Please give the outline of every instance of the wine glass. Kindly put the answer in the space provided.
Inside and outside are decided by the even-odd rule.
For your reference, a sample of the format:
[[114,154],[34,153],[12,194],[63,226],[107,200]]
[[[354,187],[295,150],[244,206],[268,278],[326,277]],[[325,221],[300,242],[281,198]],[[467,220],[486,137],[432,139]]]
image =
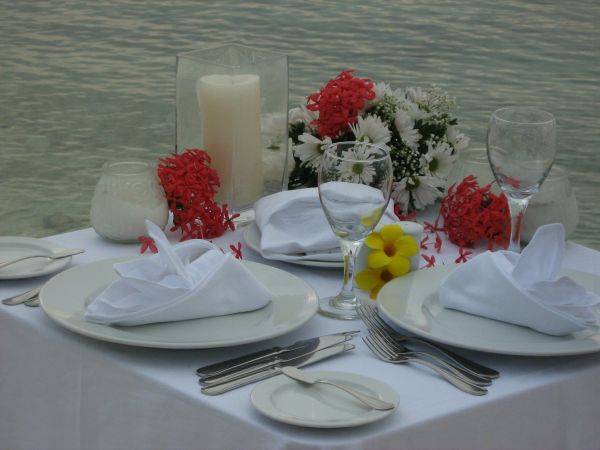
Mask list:
[[377,224],[385,211],[390,197],[393,175],[393,170],[389,152],[385,146],[360,142],[340,142],[330,145],[324,152],[320,169],[318,173],[318,189],[321,204],[330,225],[340,244],[343,255],[344,267],[344,274],[342,290],[337,296],[320,299],[320,312],[325,315],[341,319],[357,319],[356,307],[360,304],[353,289],[354,278],[353,273],[355,258],[364,240]]
[[511,233],[509,250],[520,253],[520,237],[522,220],[531,196],[537,193],[550,170],[554,161],[556,152],[556,123],[553,115],[545,111],[529,107],[507,107],[498,110],[493,113],[490,119],[487,135],[487,154],[492,171],[500,187],[507,197],[511,219]]

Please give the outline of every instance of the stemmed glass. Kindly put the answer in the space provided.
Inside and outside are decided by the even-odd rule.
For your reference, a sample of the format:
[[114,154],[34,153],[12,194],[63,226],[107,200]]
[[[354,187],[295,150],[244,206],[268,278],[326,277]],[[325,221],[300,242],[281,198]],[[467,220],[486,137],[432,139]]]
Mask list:
[[331,228],[340,242],[344,263],[344,274],[342,290],[337,296],[320,299],[320,312],[325,315],[340,319],[358,319],[356,308],[360,304],[353,289],[354,277],[353,273],[355,258],[363,242],[379,221],[386,209],[390,196],[393,177],[393,170],[389,152],[386,147],[362,142],[338,142],[328,147],[323,155],[322,162],[318,175],[318,187],[321,204]]
[[507,197],[510,210],[511,222],[511,233],[509,250],[520,253],[520,237],[522,220],[531,196],[538,192],[550,170],[554,161],[556,152],[556,123],[553,115],[545,111],[529,107],[507,107],[495,111],[490,118],[487,136],[487,154],[492,171],[500,187]]

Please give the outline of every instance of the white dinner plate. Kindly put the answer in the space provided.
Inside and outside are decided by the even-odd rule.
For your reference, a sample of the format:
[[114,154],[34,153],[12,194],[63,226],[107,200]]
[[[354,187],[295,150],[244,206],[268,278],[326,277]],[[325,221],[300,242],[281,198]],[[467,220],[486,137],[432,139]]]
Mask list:
[[265,307],[254,311],[215,317],[126,327],[110,326],[87,322],[83,317],[86,306],[106,287],[118,277],[112,265],[131,258],[121,258],[100,261],[93,263],[74,267],[54,277],[43,286],[39,296],[42,308],[51,318],[66,328],[77,333],[104,341],[143,347],[185,349],[224,347],[252,343],[282,335],[299,327],[313,317],[318,307],[317,296],[314,290],[300,278],[281,270],[257,263],[243,261],[251,272],[272,293],[272,301]]
[[[600,351],[600,332],[596,330],[585,330],[565,336],[553,336],[541,333],[528,328],[445,308],[439,303],[438,290],[442,279],[459,265],[448,265],[411,272],[386,284],[381,290],[378,297],[379,308],[382,318],[392,326],[400,328],[421,337],[441,343],[463,348],[494,353],[515,355],[550,356],[583,354]],[[600,276],[577,271],[564,270],[562,275],[567,275],[590,291],[600,294]]]
[[318,428],[335,428],[352,427],[367,424],[382,419],[395,411],[399,402],[398,394],[388,385],[372,378],[352,373],[325,371],[310,371],[311,375],[343,384],[380,399],[394,404],[396,408],[385,411],[378,411],[370,408],[348,394],[332,386],[321,384],[310,385],[302,384],[283,375],[276,376],[258,384],[251,393],[251,403],[260,412],[271,419],[294,425]]
[[[243,232],[243,237],[246,244],[254,251],[260,254],[260,243],[261,233],[254,221],[246,226]],[[281,261],[293,264],[312,267],[331,268],[343,268],[343,261],[325,261],[301,259],[281,259]]]
[[[0,260],[7,260],[29,255],[51,255],[60,251],[66,250],[66,248],[48,241],[41,239],[25,237],[0,237]],[[15,263],[0,269],[0,280],[9,280],[36,277],[53,273],[62,269],[69,265],[72,257],[66,257],[55,260],[50,260],[43,258],[33,258]]]

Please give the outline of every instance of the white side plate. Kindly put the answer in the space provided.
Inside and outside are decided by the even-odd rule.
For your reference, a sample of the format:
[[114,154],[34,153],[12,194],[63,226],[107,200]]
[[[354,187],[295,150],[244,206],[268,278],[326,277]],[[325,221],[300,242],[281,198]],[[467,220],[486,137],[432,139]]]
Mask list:
[[310,385],[302,384],[283,375],[276,376],[258,384],[253,390],[250,397],[252,405],[260,412],[271,419],[294,425],[318,428],[338,428],[359,426],[380,420],[394,412],[398,405],[399,399],[398,394],[388,385],[372,378],[356,374],[340,372],[320,371],[310,371],[310,375],[331,380],[351,387],[380,399],[394,404],[396,408],[386,411],[379,411],[371,409],[349,395],[334,387],[322,384]]
[[[40,239],[25,237],[0,237],[0,260],[6,260],[13,259],[29,255],[51,255],[59,251],[66,250],[66,248],[48,241]],[[50,260],[42,258],[34,258],[21,261],[0,269],[0,280],[8,280],[29,278],[41,276],[56,272],[68,266],[72,257],[66,257],[55,260]]]
[[283,335],[303,325],[316,313],[318,305],[316,292],[301,279],[284,271],[260,264],[244,261],[248,268],[273,294],[272,302],[263,308],[255,311],[215,317],[128,327],[106,326],[85,321],[83,317],[86,306],[107,286],[118,277],[112,268],[113,264],[131,258],[121,258],[100,261],[72,268],[54,277],[45,284],[40,294],[41,306],[48,315],[59,324],[72,331],[96,339],[123,344],[146,347],[184,349],[224,347],[252,343]]
[[[343,268],[343,261],[324,261],[304,259],[291,259],[287,257],[280,259],[281,261],[293,264],[312,267],[331,268]],[[245,227],[243,234],[244,241],[251,249],[261,255],[260,248],[260,231],[255,222],[253,222]]]
[[[560,337],[543,334],[528,328],[445,308],[438,302],[438,290],[442,279],[458,266],[448,265],[411,272],[386,284],[379,293],[378,300],[380,313],[385,321],[402,332],[408,332],[437,342],[463,348],[501,354],[538,356],[550,356],[582,354],[600,351],[600,332],[596,330],[586,330],[569,335]],[[590,291],[600,294],[600,276],[577,271],[565,270],[563,274],[569,276]]]

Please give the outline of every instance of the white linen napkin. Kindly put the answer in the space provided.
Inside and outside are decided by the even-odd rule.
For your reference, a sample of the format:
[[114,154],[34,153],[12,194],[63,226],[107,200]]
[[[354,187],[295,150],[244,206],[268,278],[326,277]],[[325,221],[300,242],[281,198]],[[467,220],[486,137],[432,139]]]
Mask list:
[[[254,204],[255,214],[255,222],[261,233],[260,246],[261,254],[264,258],[285,261],[295,260],[342,261],[342,256],[338,241],[332,230],[322,209],[317,188],[307,188],[280,192],[262,198]],[[398,220],[393,211],[393,204],[390,202],[380,222],[382,224],[391,223]],[[352,204],[353,193],[346,192],[348,205]],[[337,194],[343,195],[344,191]]]
[[190,240],[171,246],[163,232],[153,223],[146,221],[149,236],[153,238],[159,251],[153,256],[117,264],[113,267],[120,277],[105,289],[87,308],[84,317],[88,321],[97,323],[128,326],[160,322],[165,322],[231,314],[259,309],[267,305],[271,299],[271,294],[243,265],[229,254],[224,253],[210,242],[199,240]]
[[440,303],[446,307],[485,317],[529,327],[543,333],[560,336],[565,335],[591,327],[598,327],[600,323],[597,307],[600,303],[600,297],[584,288],[569,277],[559,277],[560,266],[565,252],[564,235],[564,227],[560,224],[550,224],[539,228],[528,245],[524,248],[521,254],[509,251],[485,252],[460,266],[443,280],[439,292]]

